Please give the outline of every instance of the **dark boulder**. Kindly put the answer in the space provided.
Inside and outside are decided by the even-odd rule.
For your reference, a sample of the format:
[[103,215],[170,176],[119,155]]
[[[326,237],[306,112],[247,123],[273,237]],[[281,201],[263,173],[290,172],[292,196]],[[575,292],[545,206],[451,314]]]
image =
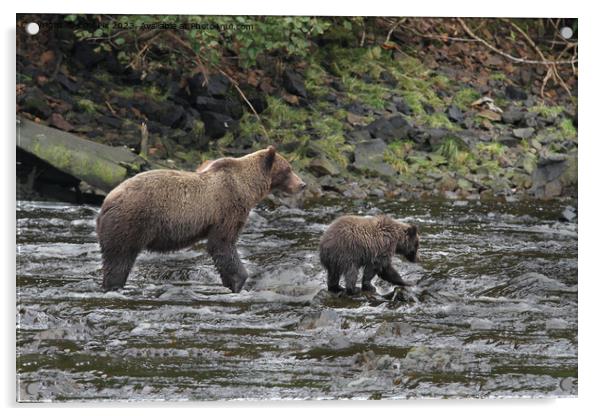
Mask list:
[[501,135],[497,140],[497,142],[508,147],[513,147],[519,144],[521,140],[518,138],[513,136],[505,135]]
[[90,69],[94,67],[107,58],[107,53],[105,52],[94,43],[86,41],[81,41],[83,42],[78,42],[74,45],[73,54],[74,59],[80,63],[84,68]]
[[19,102],[20,110],[41,118],[44,119],[48,118],[52,114],[52,110],[46,100],[46,97],[42,91],[35,87],[30,89],[29,89],[23,94],[19,98]]
[[519,109],[515,108],[508,108],[502,115],[502,119],[504,123],[509,124],[518,125],[522,122],[524,118],[526,113],[523,111]]
[[208,96],[216,98],[224,98],[227,94],[230,87],[230,82],[228,78],[222,74],[218,74],[210,75],[207,79],[202,73],[198,73],[188,79],[187,82],[189,92],[194,104],[194,100],[199,96]]
[[505,93],[507,98],[511,100],[526,100],[528,97],[527,93],[523,90],[517,87],[512,85],[508,85],[505,89]]
[[216,74],[210,76],[206,86],[207,94],[211,96],[220,98],[225,97],[227,93],[230,86],[230,82],[228,78],[222,74]]
[[285,90],[290,93],[298,96],[306,98],[307,94],[305,87],[303,78],[301,76],[290,69],[286,69],[283,75],[283,85]]
[[235,120],[228,116],[223,114],[208,111],[201,113],[201,117],[204,123],[205,127],[205,134],[212,139],[218,139],[222,137],[229,131],[237,129],[238,124]]
[[240,119],[243,114],[243,109],[241,103],[234,99],[220,99],[204,96],[200,96],[196,98],[195,108],[201,112],[207,112],[207,111],[226,115],[236,120]]
[[389,117],[382,117],[369,124],[366,128],[367,130],[373,138],[381,138],[387,143],[397,140],[401,140],[409,138],[412,127],[408,121],[400,115]]
[[457,106],[453,105],[449,107],[448,106],[447,112],[446,110],[447,116],[452,122],[461,123],[464,119],[464,114]]

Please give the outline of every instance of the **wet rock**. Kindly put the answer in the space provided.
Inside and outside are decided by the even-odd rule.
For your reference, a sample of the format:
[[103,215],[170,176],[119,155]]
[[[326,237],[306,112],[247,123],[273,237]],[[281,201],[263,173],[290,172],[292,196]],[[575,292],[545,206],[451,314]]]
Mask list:
[[414,331],[411,325],[407,323],[403,322],[385,322],[377,328],[375,335],[383,337],[398,337],[407,336],[413,333]]
[[563,330],[568,328],[569,326],[568,322],[563,319],[559,318],[554,318],[547,320],[545,324],[546,330]]
[[487,319],[486,319],[475,318],[470,321],[470,329],[473,330],[491,330],[494,326],[493,322]]
[[576,220],[577,216],[577,210],[572,206],[568,206],[567,205],[561,214],[560,220],[563,221],[569,222],[573,222]]
[[504,123],[508,124],[519,125],[522,121],[524,118],[526,113],[523,111],[519,109],[515,108],[511,108],[507,110],[502,114],[502,119]]
[[343,196],[347,198],[359,200],[361,200],[365,199],[368,195],[366,191],[356,182],[351,182],[353,183],[348,184],[346,188],[348,188],[343,190]]
[[226,115],[221,114],[212,112],[202,112],[201,117],[205,126],[205,132],[207,136],[213,139],[218,139],[222,137],[229,131],[237,128],[238,125],[236,121],[230,117]]
[[302,97],[307,97],[307,94],[302,76],[296,73],[290,69],[286,69],[283,75],[283,85],[286,91],[292,94]]
[[395,170],[389,165],[384,162],[383,156],[387,146],[385,142],[379,138],[358,143],[356,145],[354,154],[355,158],[352,168],[361,171],[365,171],[386,176],[390,176],[396,174]]
[[297,326],[298,329],[302,329],[309,330],[324,327],[340,327],[341,320],[340,317],[336,311],[331,309],[326,309],[316,312],[312,312],[302,317],[300,321]]
[[511,100],[526,100],[528,97],[527,93],[523,90],[517,87],[512,85],[508,85],[505,89],[505,93],[507,98]]
[[41,118],[46,119],[51,116],[52,110],[46,100],[46,97],[42,91],[35,87],[30,89],[24,94],[20,98],[19,107],[20,105],[20,110]]
[[534,134],[535,130],[535,129],[531,127],[526,127],[528,128],[521,128],[513,129],[512,132],[514,136],[520,139],[528,139]]
[[382,139],[387,143],[397,140],[408,138],[411,126],[407,120],[400,115],[389,117],[382,117],[369,124],[366,128],[367,130],[373,138],[378,138]]
[[66,131],[71,131],[73,130],[73,126],[64,119],[61,115],[57,113],[53,113],[48,120],[48,124],[61,130]]
[[464,114],[457,106],[453,105],[447,109],[447,115],[449,119],[453,122],[460,123],[465,120],[464,119]]
[[312,159],[307,169],[314,174],[319,177],[327,175],[340,175],[340,170],[337,165],[333,163],[333,162],[326,158],[321,157],[316,159]]

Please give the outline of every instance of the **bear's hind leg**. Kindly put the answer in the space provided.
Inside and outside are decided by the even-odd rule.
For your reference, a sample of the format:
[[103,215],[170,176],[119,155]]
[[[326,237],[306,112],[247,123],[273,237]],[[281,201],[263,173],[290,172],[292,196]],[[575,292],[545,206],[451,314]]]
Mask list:
[[362,283],[362,291],[371,292],[373,293],[376,292],[376,288],[371,284],[371,282],[374,277],[376,273],[375,269],[373,265],[366,265],[363,272]]
[[339,285],[341,273],[333,268],[329,268],[327,271],[327,283],[328,291],[335,293],[339,293],[339,292],[343,291],[343,288]]
[[358,271],[357,267],[353,264],[344,274],[345,278],[345,282],[346,292],[349,295],[353,295],[359,293],[359,291],[356,287],[358,276]]
[[102,288],[105,292],[119,289],[124,287],[129,274],[134,264],[139,252],[138,250],[120,251],[118,252],[103,252],[102,256],[103,260],[103,264],[102,268],[103,274],[103,279]]

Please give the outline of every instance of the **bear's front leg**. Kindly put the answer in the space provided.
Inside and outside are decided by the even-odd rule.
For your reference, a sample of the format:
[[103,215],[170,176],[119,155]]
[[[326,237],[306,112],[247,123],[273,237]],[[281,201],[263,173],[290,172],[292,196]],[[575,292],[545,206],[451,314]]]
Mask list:
[[211,256],[222,280],[224,286],[229,288],[235,293],[239,293],[248,277],[248,274],[243,265],[238,255],[234,241],[229,241],[219,238],[213,238],[210,236],[208,240],[207,247],[208,252]]
[[358,276],[358,269],[354,266],[353,266],[344,273],[345,281],[345,287],[347,295],[353,295],[359,293],[359,291],[356,287],[356,284]]
[[403,281],[401,277],[390,263],[383,267],[379,273],[378,271],[378,276],[384,280],[392,284],[400,286],[406,286],[407,284]]
[[362,291],[371,292],[373,293],[376,292],[376,288],[371,284],[371,282],[374,277],[376,273],[375,267],[372,265],[368,265],[363,268],[365,269],[364,270],[362,280]]

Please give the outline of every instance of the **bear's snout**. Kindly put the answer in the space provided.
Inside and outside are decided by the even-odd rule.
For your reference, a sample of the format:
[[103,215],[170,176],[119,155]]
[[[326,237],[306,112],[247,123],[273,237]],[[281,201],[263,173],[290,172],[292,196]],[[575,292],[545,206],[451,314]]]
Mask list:
[[288,184],[287,182],[287,187],[290,193],[297,193],[302,191],[306,187],[306,183],[297,175],[293,173],[289,176]]

